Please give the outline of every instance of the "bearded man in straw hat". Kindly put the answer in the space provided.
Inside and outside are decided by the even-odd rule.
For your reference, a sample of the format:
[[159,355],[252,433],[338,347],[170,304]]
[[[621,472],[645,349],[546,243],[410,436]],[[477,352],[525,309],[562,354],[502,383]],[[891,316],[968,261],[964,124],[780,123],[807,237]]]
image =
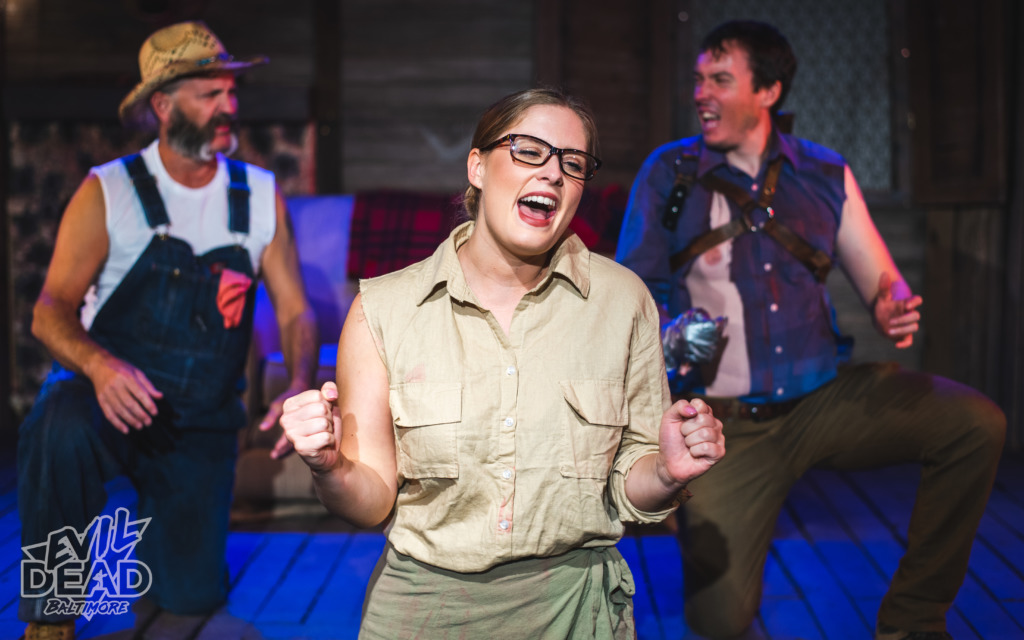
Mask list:
[[[138,56],[142,80],[120,105],[120,116],[126,124],[156,125],[160,136],[139,153],[93,168],[69,203],[58,232],[53,258],[34,312],[33,331],[57,360],[19,434],[19,506],[26,559],[19,614],[29,625],[26,638],[71,638],[85,598],[105,587],[104,600],[126,603],[135,594],[97,569],[117,570],[115,550],[135,548],[134,585],[162,608],[178,614],[207,613],[227,598],[226,540],[238,431],[246,422],[238,393],[251,333],[255,278],[263,276],[275,308],[292,382],[290,390],[275,400],[260,427],[276,424],[285,398],[312,385],[317,341],[315,319],[306,301],[289,219],[272,173],[224,157],[237,147],[235,75],[267,59],[234,60],[204,23],[190,22],[163,28],[146,39]],[[139,493],[136,521],[96,519],[106,500],[103,483],[120,474],[129,477]],[[106,554],[74,551],[82,535],[105,529],[113,534]],[[289,452],[283,437],[271,455],[278,457]]]

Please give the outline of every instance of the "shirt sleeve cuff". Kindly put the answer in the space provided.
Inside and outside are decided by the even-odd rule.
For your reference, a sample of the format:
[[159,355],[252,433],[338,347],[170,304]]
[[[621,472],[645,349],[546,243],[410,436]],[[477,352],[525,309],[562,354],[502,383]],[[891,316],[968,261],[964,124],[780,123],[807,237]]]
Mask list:
[[618,512],[620,521],[642,524],[655,524],[663,521],[692,496],[691,492],[684,488],[676,496],[666,509],[654,512],[644,511],[635,507],[628,498],[625,491],[625,483],[627,474],[637,460],[650,452],[637,452],[634,456],[627,456],[633,460],[617,460],[609,482],[609,490],[611,502]]

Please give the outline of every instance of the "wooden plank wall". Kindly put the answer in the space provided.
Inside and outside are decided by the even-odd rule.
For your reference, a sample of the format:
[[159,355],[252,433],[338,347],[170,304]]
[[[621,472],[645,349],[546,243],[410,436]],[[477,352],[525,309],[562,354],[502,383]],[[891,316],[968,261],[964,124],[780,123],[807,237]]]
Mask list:
[[562,0],[537,4],[538,81],[560,87],[585,99],[594,111],[601,140],[601,155],[605,163],[595,180],[595,185],[619,184],[628,189],[638,169],[652,149],[675,138],[672,128],[677,92],[674,84],[676,67],[675,44],[677,35],[672,0],[646,0],[626,4],[614,0]]
[[[121,2],[77,2],[73,0],[20,0],[9,4],[5,46],[9,60],[4,99],[11,108],[8,117],[14,119],[24,116],[76,121],[116,119],[116,105],[138,80],[137,54],[143,41],[155,29],[179,20],[200,18],[206,21],[236,58],[265,53],[272,63],[244,75],[243,87],[252,97],[242,94],[240,115],[245,119],[306,119],[309,88],[313,80],[313,27],[312,0],[292,0],[286,13],[274,0],[192,0],[163,3],[146,3],[136,0]],[[160,6],[166,9],[147,11],[139,7]]]
[[[1001,334],[1003,341],[1003,355],[1001,372],[1003,405],[1007,412],[1010,424],[1014,426],[1008,435],[1008,446],[1017,449],[1024,447],[1024,395],[1020,392],[1024,387],[1024,179],[1021,174],[1024,169],[1024,83],[1018,81],[1013,89],[1011,114],[1015,114],[1011,122],[1013,134],[1010,138],[1014,150],[1010,166],[1014,168],[1012,182],[1007,229],[1005,244],[1007,248],[1004,324]],[[1010,75],[1019,79],[1024,76],[1024,39],[1017,37]],[[1024,33],[1024,9],[1017,3],[1016,14],[1009,21],[1017,34]]]
[[428,3],[409,0],[346,0],[342,6],[342,65],[343,187],[346,192],[387,187],[437,192],[462,191],[467,183],[466,160],[475,123],[485,108],[504,95],[530,86],[532,74],[532,3],[497,0],[435,0]]
[[920,18],[910,22],[910,87],[916,134],[913,140],[913,189],[916,200],[933,204],[992,203],[1006,202],[1008,142],[1006,134],[1008,98],[1006,13],[1008,8],[1003,0],[988,0],[972,3],[944,0],[933,2],[916,0],[910,3],[911,14]]
[[341,152],[343,143],[341,121],[341,8],[338,0],[316,0],[314,16],[315,83],[312,89],[312,117],[315,121],[316,143],[316,189],[318,193],[340,193],[342,188]]
[[1020,165],[1012,172],[1011,152],[1020,158],[1020,116],[1011,117],[1019,83],[1020,46],[1010,34],[1021,13],[1019,3],[991,0],[967,4],[951,0],[910,0],[907,11],[925,19],[909,21],[909,80],[912,133],[913,198],[927,209],[927,278],[925,296],[931,329],[925,347],[924,368],[976,387],[1000,403],[1008,413],[1009,444],[1018,448],[1024,439],[1024,419],[1020,407],[1022,343],[1020,339],[1021,311],[1019,300],[1021,274],[1020,245],[1012,241],[1012,229],[1020,233],[1021,200],[1010,196],[1021,191]]
[[[9,182],[9,144],[4,103],[0,100],[0,440],[14,439],[15,431],[13,427],[15,420],[13,408],[8,400],[12,387],[11,380],[14,364],[13,335],[11,319],[13,304],[10,263],[8,259],[10,238],[7,210],[7,186]],[[7,64],[6,47],[0,47],[0,88],[6,84],[6,72]],[[0,2],[0,34],[6,34],[6,7]]]
[[1003,240],[1005,212],[999,207],[966,206],[954,208],[932,208],[927,213],[926,263],[929,270],[924,296],[928,302],[929,332],[926,341],[923,366],[926,370],[963,382],[996,399],[1001,398],[1000,355],[1002,351],[1002,308],[1005,271]]

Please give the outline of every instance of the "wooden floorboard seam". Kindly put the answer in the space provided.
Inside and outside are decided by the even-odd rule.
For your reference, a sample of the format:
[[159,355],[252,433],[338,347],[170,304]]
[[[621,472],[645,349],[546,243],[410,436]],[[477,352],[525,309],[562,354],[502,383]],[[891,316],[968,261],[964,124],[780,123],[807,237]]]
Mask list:
[[328,569],[326,577],[319,586],[316,592],[310,600],[301,618],[304,624],[309,620],[321,599],[326,593],[327,588],[336,572],[338,571],[342,564],[343,559],[353,545],[355,533],[345,536],[343,544],[336,555]]
[[850,608],[857,616],[866,629],[870,628],[871,623],[863,617],[856,605],[855,599],[840,575],[835,572],[831,564],[818,546],[814,537],[803,524],[803,520],[792,502],[788,501],[784,508],[789,509],[798,529],[804,537],[804,541],[817,560],[827,573],[835,587],[843,594]]

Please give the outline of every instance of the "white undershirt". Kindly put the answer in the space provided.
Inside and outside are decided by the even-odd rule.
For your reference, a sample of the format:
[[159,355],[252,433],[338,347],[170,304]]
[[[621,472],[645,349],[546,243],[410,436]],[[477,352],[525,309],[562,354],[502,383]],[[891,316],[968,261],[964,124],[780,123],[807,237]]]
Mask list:
[[[199,188],[191,188],[174,181],[167,172],[159,157],[157,140],[140,152],[149,171],[155,177],[158,190],[164,202],[170,223],[166,228],[169,235],[186,241],[198,256],[218,247],[240,243],[249,251],[254,273],[258,273],[263,251],[275,234],[276,222],[274,177],[271,172],[246,164],[250,195],[250,230],[248,235],[234,234],[228,228],[228,192],[229,176],[225,159],[219,155],[217,172],[209,183]],[[86,295],[81,317],[83,326],[89,330],[96,315],[147,247],[155,232],[148,224],[140,202],[123,162],[119,159],[91,169],[101,183],[106,209],[106,226],[109,239],[108,255],[96,282]]]

